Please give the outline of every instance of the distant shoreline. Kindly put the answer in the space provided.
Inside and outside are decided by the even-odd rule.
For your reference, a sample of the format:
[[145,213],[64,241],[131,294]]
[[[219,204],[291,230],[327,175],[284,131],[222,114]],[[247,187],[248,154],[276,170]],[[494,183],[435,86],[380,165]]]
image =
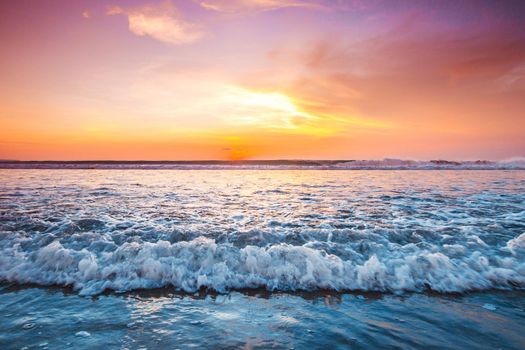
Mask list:
[[525,160],[520,159],[512,161],[489,161],[485,160],[471,161],[459,161],[437,160],[421,161],[393,159],[385,159],[383,160],[241,160],[237,161],[215,160],[179,161],[130,161],[108,160],[98,161],[94,160],[82,161],[34,161],[0,160],[0,169],[92,169],[137,170],[141,169],[162,170],[200,170],[244,169],[251,170],[375,170],[487,170],[525,170]]

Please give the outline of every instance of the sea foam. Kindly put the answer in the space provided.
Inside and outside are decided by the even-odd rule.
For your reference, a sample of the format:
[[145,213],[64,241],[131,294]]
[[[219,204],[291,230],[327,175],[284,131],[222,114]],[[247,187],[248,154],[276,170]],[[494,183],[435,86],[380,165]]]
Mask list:
[[[82,294],[89,295],[96,294],[108,289],[119,291],[127,291],[140,288],[156,288],[170,286],[188,292],[193,292],[201,288],[208,288],[221,292],[231,289],[254,288],[288,291],[327,289],[393,292],[433,290],[440,292],[460,292],[496,288],[505,289],[525,286],[525,265],[523,256],[503,257],[486,255],[475,249],[470,249],[456,257],[446,255],[449,246],[440,251],[435,246],[424,249],[417,247],[376,247],[376,252],[367,259],[362,256],[354,260],[345,260],[321,250],[285,244],[278,244],[267,247],[247,246],[239,249],[231,244],[218,244],[212,239],[200,237],[191,241],[172,243],[165,241],[122,244],[112,251],[65,248],[58,240],[34,251],[23,252],[24,238],[11,236],[10,249],[5,248],[5,237],[0,261],[0,278],[6,281],[47,285],[71,285]],[[508,244],[516,255],[523,246],[517,246],[512,239]],[[451,255],[457,254],[457,250],[451,250]],[[91,245],[95,247],[98,242],[94,241]]]
[[94,295],[107,290],[122,292],[142,288],[173,287],[187,293],[204,288],[225,292],[232,289],[263,288],[272,291],[325,290],[355,290],[400,293],[432,290],[438,292],[462,292],[474,290],[525,288],[525,172],[335,172],[331,171],[309,172],[219,171],[209,172],[163,171],[145,173],[132,171],[74,172],[4,170],[0,175],[0,280],[9,283],[71,286],[82,295]]

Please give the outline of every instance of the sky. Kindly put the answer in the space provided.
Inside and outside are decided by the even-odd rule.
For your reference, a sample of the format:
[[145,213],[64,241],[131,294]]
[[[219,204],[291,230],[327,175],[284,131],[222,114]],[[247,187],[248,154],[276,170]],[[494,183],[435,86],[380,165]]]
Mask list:
[[180,0],[143,1],[20,0],[0,1],[0,159],[39,160],[111,160],[370,159],[386,158],[471,160],[480,159],[497,160],[525,156],[525,1],[459,0]]

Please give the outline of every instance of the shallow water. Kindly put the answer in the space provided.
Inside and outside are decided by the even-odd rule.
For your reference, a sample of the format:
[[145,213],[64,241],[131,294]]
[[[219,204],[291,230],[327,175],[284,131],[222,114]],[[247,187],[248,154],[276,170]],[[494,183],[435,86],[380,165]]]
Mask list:
[[154,291],[121,295],[100,295],[92,299],[55,289],[27,288],[17,289],[4,286],[0,291],[0,300],[3,316],[0,320],[0,348],[5,349],[35,348],[64,349],[156,349],[225,348],[260,349],[268,348],[287,349],[348,349],[367,349],[374,348],[397,349],[523,349],[525,345],[525,295],[521,292],[499,292],[433,296],[415,293],[402,296],[383,294],[370,294],[298,293],[292,294],[255,292],[250,294],[244,293],[179,295],[175,293]]
[[[473,347],[479,341],[488,347],[523,348],[525,267],[525,171],[497,171],[439,170],[430,171],[214,170],[19,170],[0,170],[0,279],[3,287],[0,295],[2,342],[17,348],[27,345],[55,347],[112,345],[118,348],[167,346],[248,347],[319,347],[323,344],[360,347],[397,346],[404,348],[426,346]],[[19,288],[30,282],[31,286],[68,286],[71,295],[61,289]],[[137,289],[160,290],[160,295],[137,294]],[[128,326],[140,314],[141,326]],[[239,289],[255,289],[255,293],[238,293]],[[110,290],[126,295],[100,293]]]

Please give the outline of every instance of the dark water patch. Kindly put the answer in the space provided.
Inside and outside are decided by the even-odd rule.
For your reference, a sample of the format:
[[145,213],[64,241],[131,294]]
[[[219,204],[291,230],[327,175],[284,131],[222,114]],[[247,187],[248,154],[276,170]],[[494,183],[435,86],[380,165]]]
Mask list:
[[[0,281],[0,294],[9,293],[14,293],[30,289],[36,289],[51,293],[58,293],[62,295],[95,300],[108,296],[116,297],[157,298],[171,297],[176,298],[189,298],[199,300],[210,298],[217,298],[239,293],[248,297],[255,297],[265,299],[278,298],[282,296],[288,296],[299,297],[306,300],[313,300],[326,297],[340,300],[346,295],[355,297],[361,300],[379,300],[392,297],[402,300],[407,300],[415,295],[411,293],[398,293],[361,290],[344,290],[320,289],[309,291],[305,290],[291,291],[273,291],[263,288],[240,288],[232,289],[226,292],[219,292],[213,289],[203,287],[193,292],[188,292],[169,286],[158,288],[139,288],[129,291],[116,291],[108,288],[98,295],[88,296],[79,295],[72,285],[61,285],[53,284],[45,286],[33,283],[16,283]],[[439,292],[431,289],[427,289],[417,294],[431,298],[461,301],[466,298],[489,296],[506,296],[519,299],[523,298],[523,306],[525,306],[525,290],[503,290],[499,289],[473,290],[466,292]]]
[[81,219],[77,221],[76,220],[76,224],[81,231],[88,231],[100,229],[104,228],[105,224],[103,221],[96,219],[92,219],[88,218],[86,219]]

